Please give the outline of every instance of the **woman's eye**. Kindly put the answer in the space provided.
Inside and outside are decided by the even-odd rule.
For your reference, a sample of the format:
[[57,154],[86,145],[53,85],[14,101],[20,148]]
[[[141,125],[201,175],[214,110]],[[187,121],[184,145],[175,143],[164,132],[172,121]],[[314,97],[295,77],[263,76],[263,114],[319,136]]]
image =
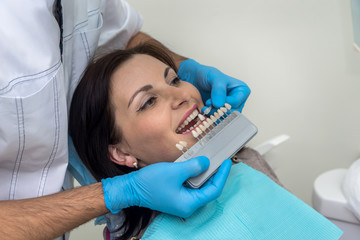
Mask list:
[[156,97],[152,96],[154,97],[150,97],[148,100],[147,99],[145,103],[141,105],[139,109],[136,111],[139,112],[148,108],[149,107],[150,107],[155,104],[156,100]]
[[176,86],[180,84],[181,80],[177,77],[174,78],[174,79],[170,81],[169,85],[172,86]]

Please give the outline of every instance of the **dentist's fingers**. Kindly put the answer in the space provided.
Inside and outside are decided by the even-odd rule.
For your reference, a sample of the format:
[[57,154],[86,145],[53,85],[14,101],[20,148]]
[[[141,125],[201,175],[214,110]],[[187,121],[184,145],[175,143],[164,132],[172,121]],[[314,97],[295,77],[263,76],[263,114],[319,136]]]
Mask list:
[[[208,201],[209,199],[213,200],[217,198],[221,193],[226,181],[230,171],[232,163],[230,159],[226,159],[219,168],[216,174],[215,174],[199,189],[194,189],[191,191],[197,191],[197,195],[199,199],[203,199]],[[207,202],[203,201],[204,206]]]
[[181,176],[180,180],[184,182],[189,178],[197,176],[203,172],[209,167],[210,163],[209,159],[207,157],[203,156],[198,156],[200,157],[193,158],[189,160],[182,162],[176,163],[177,165],[176,164],[177,169],[176,169],[178,176]]
[[250,90],[247,86],[245,88],[245,86],[243,87],[237,87],[236,89],[232,89],[229,93],[229,94],[226,98],[226,102],[232,106],[232,108],[236,109],[237,110],[241,108],[242,110],[241,105],[243,108],[244,103],[245,103],[249,96],[251,91]]
[[219,108],[223,106],[224,106],[227,94],[227,85],[225,81],[220,81],[223,79],[219,79],[219,81],[214,81],[211,92],[211,98],[212,104],[215,108]]

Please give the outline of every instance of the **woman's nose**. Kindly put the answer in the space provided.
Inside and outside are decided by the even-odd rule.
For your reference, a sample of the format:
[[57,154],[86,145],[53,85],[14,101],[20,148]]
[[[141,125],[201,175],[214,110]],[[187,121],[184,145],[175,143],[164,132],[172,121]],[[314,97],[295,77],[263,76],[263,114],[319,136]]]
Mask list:
[[176,109],[187,103],[189,103],[191,97],[189,93],[183,89],[177,88],[172,87],[171,92],[170,90],[169,94],[172,100],[172,108]]

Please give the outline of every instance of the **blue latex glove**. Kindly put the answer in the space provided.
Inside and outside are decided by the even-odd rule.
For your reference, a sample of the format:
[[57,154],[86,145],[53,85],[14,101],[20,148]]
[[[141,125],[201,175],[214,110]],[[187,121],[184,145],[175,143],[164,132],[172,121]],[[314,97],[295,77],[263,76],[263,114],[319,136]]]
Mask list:
[[208,107],[212,105],[216,108],[223,107],[225,102],[231,105],[233,109],[241,112],[247,99],[250,94],[250,89],[245,83],[241,81],[231,77],[224,74],[220,71],[213,67],[206,66],[202,65],[191,59],[187,59],[181,63],[178,71],[178,75],[180,79],[188,82],[194,85],[200,92],[204,103]]
[[209,160],[205,157],[197,157],[184,162],[172,163],[157,163],[126,175],[106,179],[102,179],[106,207],[113,213],[117,213],[122,209],[127,207],[134,206],[146,207],[155,210],[185,218],[189,216],[196,210],[219,196],[224,186],[231,167],[231,162],[229,159],[225,160],[215,175],[211,178],[199,189],[192,189],[184,187],[183,184],[189,177],[193,177],[198,175],[209,167]]

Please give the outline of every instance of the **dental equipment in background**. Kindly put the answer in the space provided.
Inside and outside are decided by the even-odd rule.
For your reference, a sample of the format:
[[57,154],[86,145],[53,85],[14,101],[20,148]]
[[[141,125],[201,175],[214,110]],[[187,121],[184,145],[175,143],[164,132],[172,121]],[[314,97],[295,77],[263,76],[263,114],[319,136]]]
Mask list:
[[[188,148],[186,142],[180,141],[176,146],[183,154],[174,162],[181,162],[199,156],[207,156],[210,160],[210,166],[206,171],[196,177],[190,178],[186,182],[189,187],[194,188],[200,188],[217,170],[225,159],[231,158],[250,140],[257,134],[257,127],[238,111],[231,111],[231,106],[225,102],[225,107],[222,107],[216,111],[213,115],[206,117],[201,114],[197,115],[201,122],[198,126],[191,130],[192,135],[199,141],[190,148]],[[209,114],[212,108],[210,107],[204,111],[204,114]]]

